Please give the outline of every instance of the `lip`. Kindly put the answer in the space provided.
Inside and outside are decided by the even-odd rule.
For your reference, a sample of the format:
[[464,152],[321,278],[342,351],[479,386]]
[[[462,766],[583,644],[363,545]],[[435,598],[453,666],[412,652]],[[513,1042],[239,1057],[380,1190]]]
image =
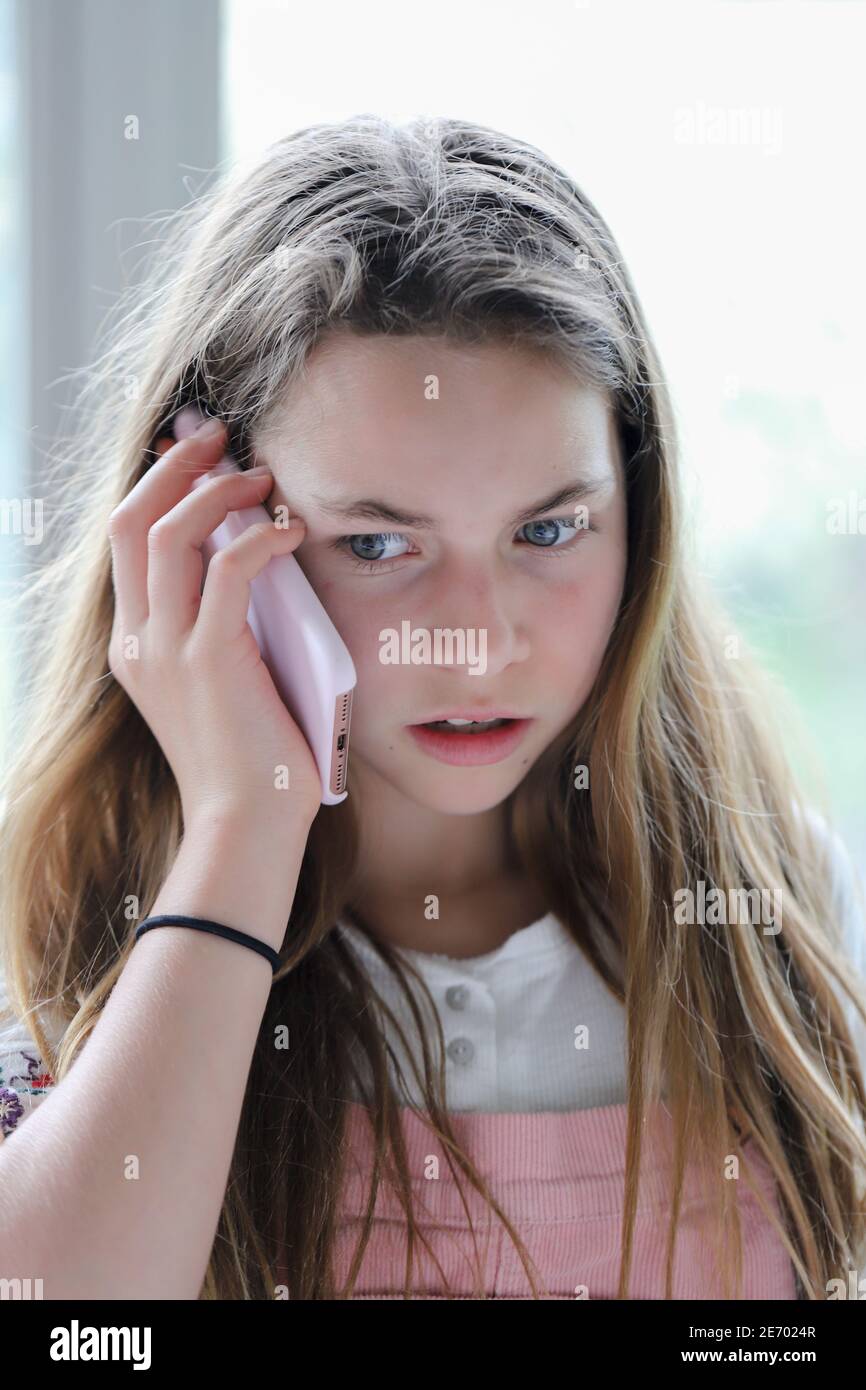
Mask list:
[[[466,734],[448,734],[435,731],[417,724],[406,726],[408,731],[422,751],[440,762],[455,766],[475,766],[495,764],[502,761],[511,755],[523,740],[533,720],[522,718],[514,719],[509,725],[486,733]],[[440,717],[467,718],[474,716],[458,714]],[[485,718],[511,718],[507,716],[485,715]]]
[[478,722],[485,722],[495,719],[512,719],[516,721],[524,718],[513,711],[475,708],[457,709],[452,708],[442,712],[438,712],[429,714],[409,727],[414,727],[433,722],[440,722],[447,719],[466,719]]

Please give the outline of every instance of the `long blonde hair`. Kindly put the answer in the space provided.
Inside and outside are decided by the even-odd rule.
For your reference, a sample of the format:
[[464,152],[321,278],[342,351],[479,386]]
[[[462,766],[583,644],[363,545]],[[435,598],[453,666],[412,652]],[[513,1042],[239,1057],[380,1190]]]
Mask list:
[[[628,1040],[626,1191],[618,1297],[627,1298],[644,1120],[663,1095],[675,1132],[666,1286],[669,1298],[685,1156],[705,1158],[716,1198],[727,1294],[737,1297],[743,1248],[732,1185],[721,1179],[722,1161],[750,1138],[772,1167],[781,1200],[781,1234],[804,1296],[814,1298],[855,1260],[866,1231],[861,1185],[866,1163],[864,1082],[836,988],[856,1000],[839,938],[826,845],[784,759],[769,709],[779,699],[747,658],[724,660],[721,635],[732,630],[684,562],[676,439],[664,377],[619,249],[601,216],[568,175],[531,144],[459,119],[419,119],[402,126],[368,115],[307,128],[271,145],[255,166],[215,184],[163,227],[146,284],[121,300],[79,397],[71,443],[62,440],[49,485],[57,552],[22,594],[33,677],[6,782],[0,861],[7,989],[59,1082],[94,1025],[175,858],[183,828],[176,784],[155,737],[107,668],[113,601],[107,517],[153,462],[155,442],[179,405],[194,399],[227,422],[231,450],[248,463],[251,436],[300,373],[310,350],[327,332],[444,334],[457,343],[496,341],[536,348],[611,396],[624,449],[629,539],[624,599],[591,697],[505,803],[514,856],[626,1008]],[[349,1297],[371,1229],[376,1192],[387,1170],[407,1214],[407,1297],[412,1295],[411,1257],[419,1239],[384,1023],[399,1024],[334,926],[342,912],[364,913],[353,897],[359,807],[352,798],[315,818],[276,976],[255,1049],[227,1191],[201,1297],[273,1298],[281,1258],[291,1298]],[[331,1265],[345,1152],[345,1100],[353,1082],[367,1105],[376,1151],[367,1217],[347,1285],[338,1289]],[[455,1139],[410,976],[396,952],[378,943],[411,1007],[422,1043],[424,1107],[456,1179],[477,1188],[510,1231],[536,1297],[539,1276],[511,1222]],[[699,879],[722,890],[784,888],[784,931],[714,925],[684,932],[671,911],[678,891]],[[289,1025],[292,1049],[274,1054],[275,1025]],[[622,951],[619,972],[600,948],[599,932]],[[56,1047],[42,1015],[55,1011],[62,1035]],[[575,788],[576,766],[589,768],[589,791]],[[140,907],[133,921],[123,911],[130,894]]]

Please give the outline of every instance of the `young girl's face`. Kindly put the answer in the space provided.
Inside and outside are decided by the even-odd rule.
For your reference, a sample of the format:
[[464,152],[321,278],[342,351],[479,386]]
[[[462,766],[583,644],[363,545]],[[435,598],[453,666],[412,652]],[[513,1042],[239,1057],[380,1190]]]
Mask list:
[[[597,673],[620,605],[626,565],[626,509],[622,464],[612,410],[604,394],[581,385],[537,350],[493,345],[462,347],[438,337],[365,337],[340,333],[321,343],[307,360],[308,375],[252,439],[257,461],[269,464],[276,480],[267,507],[283,504],[308,527],[295,556],[349,648],[358,674],[351,722],[350,781],[374,775],[416,803],[445,813],[468,814],[491,809],[511,794],[540,754],[581,708]],[[410,732],[410,726],[461,712],[522,717],[530,722],[514,748],[490,762],[459,765],[442,761]],[[425,664],[408,661],[421,629],[430,640]],[[435,646],[436,629],[464,635],[465,647]],[[568,489],[569,495],[548,506],[548,499]]]

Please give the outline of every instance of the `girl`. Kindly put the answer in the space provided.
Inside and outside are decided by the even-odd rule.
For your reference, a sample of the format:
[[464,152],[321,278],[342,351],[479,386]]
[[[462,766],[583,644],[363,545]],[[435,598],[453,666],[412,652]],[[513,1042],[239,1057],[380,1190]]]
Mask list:
[[[38,675],[7,782],[0,869],[8,1009],[0,1097],[0,1276],[43,1276],[45,1297],[274,1298],[820,1298],[864,1258],[864,1085],[863,918],[844,849],[798,790],[777,746],[773,692],[723,645],[729,628],[685,566],[672,410],[639,303],[610,230],[570,177],[531,145],[456,119],[394,125],[365,116],[298,132],[182,214],[91,380],[63,551],[37,582],[47,599]],[[295,552],[357,665],[347,801],[321,809],[313,755],[274,688],[246,621],[250,581],[274,555]],[[383,660],[387,642],[408,623],[413,631],[458,630],[482,640],[484,665]],[[201,544],[229,510],[265,500],[278,524],[254,527],[212,562],[202,589]],[[190,402],[216,417],[209,430],[174,445],[170,422]],[[264,470],[190,487],[227,450]],[[458,730],[499,718],[498,732]],[[170,919],[135,938],[147,917]]]

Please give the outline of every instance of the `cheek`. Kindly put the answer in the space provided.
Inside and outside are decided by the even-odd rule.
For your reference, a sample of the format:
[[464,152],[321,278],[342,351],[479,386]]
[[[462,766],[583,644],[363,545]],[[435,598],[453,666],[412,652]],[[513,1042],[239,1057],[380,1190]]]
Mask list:
[[571,584],[551,587],[545,596],[545,602],[532,629],[533,659],[551,677],[550,686],[563,692],[584,691],[592,684],[605,652],[620,605],[624,580],[624,555],[615,547],[602,554]]
[[578,623],[583,629],[589,643],[606,647],[621,604],[625,576],[626,556],[624,547],[612,546],[589,578],[578,605],[579,610]]
[[317,595],[340,634],[352,657],[360,685],[369,690],[370,683],[381,679],[381,672],[393,672],[395,668],[386,666],[379,661],[380,640],[379,635],[383,628],[396,625],[393,615],[381,611],[381,605],[359,596],[358,589],[349,584],[330,579],[319,579],[309,567],[304,570]]

